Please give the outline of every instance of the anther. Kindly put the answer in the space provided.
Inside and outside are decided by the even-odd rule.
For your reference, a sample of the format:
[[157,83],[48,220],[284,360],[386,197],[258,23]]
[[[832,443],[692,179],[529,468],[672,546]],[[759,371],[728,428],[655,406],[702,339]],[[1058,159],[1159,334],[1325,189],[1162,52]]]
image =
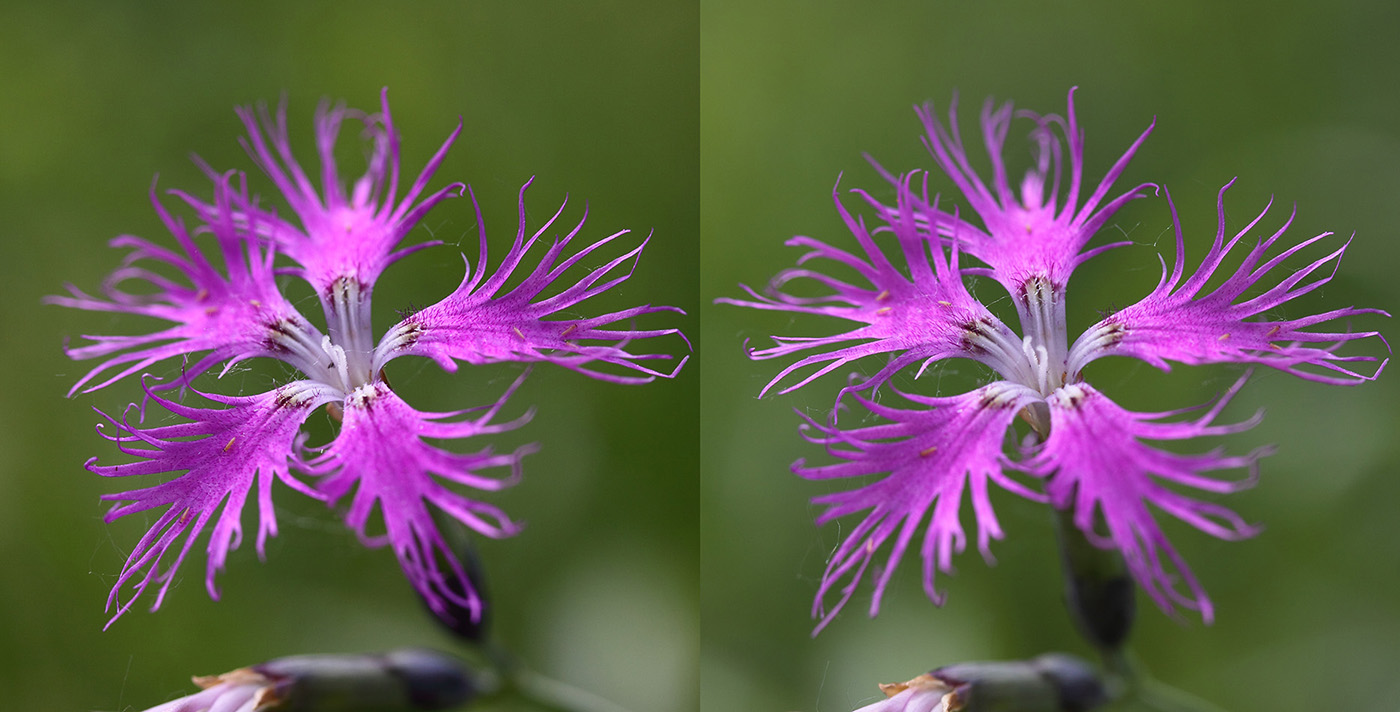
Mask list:
[[927,457],[933,454],[938,450],[937,446],[931,446],[920,451],[920,457]]
[[236,440],[236,435],[235,437],[231,437],[227,444],[223,447],[223,452],[229,452],[234,444]]

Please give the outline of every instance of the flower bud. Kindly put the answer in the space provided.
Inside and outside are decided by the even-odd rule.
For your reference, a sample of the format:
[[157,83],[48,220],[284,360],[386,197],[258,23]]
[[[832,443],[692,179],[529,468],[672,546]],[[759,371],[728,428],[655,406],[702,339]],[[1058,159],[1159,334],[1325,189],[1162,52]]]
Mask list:
[[972,662],[945,666],[906,682],[879,686],[889,699],[862,708],[855,712],[1086,712],[1106,703],[1107,697],[1095,671],[1089,664],[1077,658],[1061,654],[1049,654],[1027,661]]
[[203,691],[157,706],[146,712],[210,712],[214,710],[246,710],[250,712],[425,712],[453,708],[470,700],[477,690],[469,670],[456,658],[430,650],[406,649],[379,655],[311,655],[282,658],[217,675],[192,678]]
[[1117,550],[1104,549],[1094,546],[1073,523],[1072,514],[1064,510],[1057,510],[1057,529],[1066,581],[1065,586],[1066,603],[1082,635],[1101,650],[1114,651],[1120,649],[1130,633],[1135,616],[1135,588],[1122,556]]
[[[461,564],[461,568],[466,580],[462,580],[450,571],[445,572],[448,576],[443,586],[455,596],[445,596],[440,599],[441,612],[434,610],[422,591],[418,591],[420,600],[441,626],[458,637],[473,643],[481,642],[488,636],[491,617],[491,607],[484,569],[466,527],[448,515],[435,510],[431,516],[442,534],[447,547]],[[480,602],[480,613],[474,621],[472,612],[465,606],[459,604],[469,589],[473,591]]]

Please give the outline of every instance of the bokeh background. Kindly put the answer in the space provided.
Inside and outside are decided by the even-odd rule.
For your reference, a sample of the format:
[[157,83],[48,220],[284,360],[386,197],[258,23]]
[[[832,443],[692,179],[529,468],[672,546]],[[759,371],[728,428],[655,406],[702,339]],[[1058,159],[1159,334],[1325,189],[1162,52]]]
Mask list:
[[[1064,113],[1066,91],[1077,84],[1079,119],[1087,135],[1086,180],[1094,183],[1155,116],[1158,125],[1117,188],[1151,180],[1170,187],[1188,234],[1188,259],[1199,259],[1214,235],[1216,190],[1238,175],[1227,201],[1229,226],[1240,228],[1274,195],[1278,204],[1261,225],[1274,230],[1296,202],[1295,240],[1327,230],[1356,237],[1335,280],[1288,314],[1356,304],[1395,310],[1400,303],[1395,196],[1400,193],[1399,9],[1384,2],[1159,3],[931,2],[879,3],[705,0],[702,10],[702,330],[707,345],[702,392],[702,697],[704,710],[842,712],[882,698],[874,684],[908,679],[933,667],[963,660],[1025,658],[1052,649],[1087,654],[1064,613],[1050,518],[1044,508],[1006,495],[995,500],[1007,540],[995,544],[996,566],[985,565],[972,547],[958,559],[958,575],[939,579],[949,603],[935,609],[920,591],[917,556],[907,556],[875,620],[868,619],[869,579],[839,619],[813,641],[807,612],[827,555],[858,517],[815,530],[809,498],[841,486],[805,482],[787,473],[793,460],[822,454],[798,438],[796,408],[823,417],[845,375],[832,375],[792,395],[755,398],[782,364],[744,359],[741,342],[767,343],[768,334],[830,334],[838,325],[709,303],[716,296],[739,296],[739,282],[759,287],[801,254],[782,240],[798,233],[856,249],[831,205],[832,184],[892,195],[861,155],[867,151],[892,170],[932,169],[911,106],[931,99],[942,112],[957,90],[971,153],[980,155],[976,114],[989,94],[1042,113]],[[1261,370],[1225,414],[1240,419],[1265,406],[1264,424],[1223,444],[1236,451],[1277,442],[1257,488],[1224,499],[1265,532],[1243,543],[1222,543],[1184,525],[1165,528],[1217,603],[1217,623],[1174,622],[1142,599],[1133,648],[1153,675],[1230,709],[1396,709],[1400,702],[1400,540],[1396,373],[1356,389],[1325,386]],[[1157,253],[1171,254],[1170,220],[1164,200],[1148,198],[1124,209],[1104,232],[1136,243],[1083,266],[1069,286],[1071,329],[1081,329],[1097,320],[1097,310],[1131,303],[1151,289],[1159,275]],[[1169,375],[1125,361],[1096,364],[1089,379],[1130,408],[1158,411],[1205,402],[1243,372],[1228,366],[1176,369]],[[957,393],[985,376],[961,364],[900,385],[921,392]],[[1014,123],[1006,152],[1018,178],[1029,160],[1028,122]],[[1393,321],[1358,319],[1353,328],[1395,331]],[[996,300],[998,286],[984,282],[977,294]]]
[[[600,311],[648,302],[681,306],[690,316],[655,317],[698,337],[698,8],[692,3],[606,2],[581,4],[427,2],[409,3],[0,3],[0,245],[0,368],[7,380],[0,410],[0,685],[6,710],[140,710],[193,690],[188,678],[292,653],[370,651],[408,645],[456,648],[423,612],[389,550],[365,550],[325,507],[278,489],[281,532],[259,564],[250,538],[229,560],[217,604],[204,594],[202,539],[159,613],[140,606],[103,633],[102,601],[146,520],[104,524],[98,495],[121,488],[81,469],[88,456],[116,454],[93,433],[94,406],[116,413],[136,392],[134,382],[66,400],[66,390],[87,367],[62,356],[63,340],[84,333],[136,333],[138,321],[40,305],[69,282],[93,291],[123,256],[105,244],[123,232],[170,243],[146,197],[151,183],[208,194],[208,183],[188,157],[194,152],[219,169],[249,170],[255,190],[275,202],[275,192],[240,148],[234,106],[287,98],[293,142],[304,165],[314,166],[312,112],[323,97],[373,112],[386,85],[402,140],[404,173],[412,178],[461,119],[465,129],[432,185],[468,181],[481,201],[496,260],[514,236],[516,191],[528,177],[538,175],[527,202],[535,226],[570,195],[565,228],[591,208],[580,242],[631,227],[633,241],[655,232],[633,279],[586,308]],[[575,684],[633,710],[693,710],[698,690],[697,362],[678,379],[635,388],[603,384],[557,368],[536,368],[505,414],[539,407],[533,424],[498,441],[501,448],[539,440],[519,487],[491,498],[528,526],[519,538],[481,543],[500,641],[539,672]],[[391,267],[376,292],[377,329],[391,325],[395,308],[430,304],[457,286],[463,250],[476,259],[476,221],[465,198],[438,206],[411,237],[448,242]],[[455,376],[405,360],[393,383],[418,408],[445,410],[489,403],[522,371],[518,366],[462,368]],[[255,365],[203,386],[224,393],[264,390],[285,374]],[[346,126],[344,168],[362,169],[355,128]],[[675,340],[658,346],[683,355],[686,346]]]

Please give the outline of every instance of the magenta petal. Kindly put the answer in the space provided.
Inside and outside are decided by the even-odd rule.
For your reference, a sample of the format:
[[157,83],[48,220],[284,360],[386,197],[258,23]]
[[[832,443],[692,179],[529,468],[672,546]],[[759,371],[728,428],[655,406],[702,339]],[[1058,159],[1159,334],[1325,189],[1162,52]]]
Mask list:
[[[997,106],[989,99],[981,115],[983,140],[992,165],[993,179],[989,186],[974,172],[958,128],[956,97],[950,105],[947,127],[939,121],[931,103],[917,110],[927,132],[925,142],[938,165],[951,178],[985,226],[983,230],[955,216],[929,208],[922,217],[990,267],[992,276],[1016,296],[1031,278],[1044,278],[1062,290],[1075,267],[1101,251],[1084,249],[1099,228],[1127,201],[1144,196],[1149,184],[1142,184],[1104,203],[1110,188],[1154,127],[1150,126],[1125,152],[1082,205],[1078,204],[1083,172],[1083,139],[1074,108],[1074,89],[1067,99],[1068,120],[1052,115],[1023,114],[1036,122],[1030,138],[1035,142],[1035,165],[1027,172],[1017,191],[1010,186],[1002,154],[1013,114],[1010,102]],[[1062,141],[1053,133],[1056,126],[1068,144],[1069,184],[1061,202]]]
[[[182,384],[219,362],[262,356],[282,358],[282,352],[268,340],[272,332],[289,327],[305,334],[317,332],[282,296],[275,283],[272,252],[249,240],[230,214],[229,205],[247,201],[247,194],[231,187],[228,176],[218,176],[215,186],[216,204],[223,208],[223,217],[195,230],[188,230],[182,221],[165,210],[152,191],[151,198],[158,214],[179,245],[179,250],[171,250],[132,236],[117,237],[111,245],[132,249],[125,262],[104,284],[104,297],[90,296],[70,285],[70,296],[48,298],[46,302],[79,309],[137,314],[172,322],[173,326],[144,335],[118,336],[85,336],[91,343],[66,349],[73,359],[102,358],[102,362],[77,381],[70,392],[95,390],[170,358],[208,352],[185,368],[186,377],[166,382],[165,387]],[[204,230],[213,235],[225,269],[216,269],[193,237]],[[141,264],[172,268],[188,280],[188,285],[173,282]],[[122,289],[125,283],[138,284],[134,293]]]
[[[288,464],[301,423],[316,406],[338,399],[333,390],[312,381],[298,381],[257,396],[239,397],[200,394],[207,399],[228,406],[222,409],[195,408],[162,398],[147,387],[148,396],[169,411],[191,422],[145,428],[107,418],[118,432],[109,436],[123,453],[139,458],[133,463],[100,466],[89,460],[88,469],[105,477],[120,477],[182,472],[175,479],[145,488],[101,496],[116,503],[105,517],[107,521],[159,507],[167,508],[130,554],[108,598],[108,610],[116,603],[117,609],[108,625],[125,613],[153,582],[161,584],[151,610],[158,609],[192,543],[226,499],[209,541],[206,586],[212,598],[218,598],[214,575],[222,570],[229,550],[237,547],[242,539],[241,514],[246,499],[256,479],[260,515],[257,545],[260,556],[267,536],[276,534],[276,523],[271,501],[271,485],[274,478],[308,494],[315,494],[289,475]],[[179,538],[186,539],[173,560],[162,567],[161,561]],[[121,589],[132,581],[132,594],[124,603],[120,598]]]
[[[1344,328],[1347,319],[1363,314],[1386,313],[1376,309],[1350,307],[1288,319],[1270,319],[1267,314],[1279,312],[1289,302],[1329,283],[1348,244],[1300,268],[1269,275],[1296,252],[1332,234],[1328,232],[1287,247],[1272,257],[1265,256],[1279,242],[1292,221],[1292,216],[1272,235],[1254,242],[1238,267],[1222,284],[1207,293],[1202,293],[1223,262],[1267,213],[1268,207],[1226,242],[1224,197],[1233,180],[1220,190],[1218,198],[1218,229],[1213,246],[1195,273],[1183,282],[1185,242],[1173,204],[1172,209],[1177,245],[1175,264],[1169,274],[1165,266],[1158,286],[1140,302],[1114,313],[1086,332],[1071,350],[1071,370],[1077,372],[1094,359],[1112,355],[1132,356],[1167,371],[1171,360],[1192,365],[1227,362],[1263,364],[1312,381],[1350,385],[1374,379],[1381,367],[1368,374],[1352,370],[1347,363],[1377,361],[1374,356],[1338,354],[1338,349],[1347,342],[1379,336],[1377,331],[1352,332]],[[1334,330],[1312,331],[1307,329],[1335,324]],[[1261,294],[1245,297],[1247,291],[1262,288]]]
[[[957,250],[948,255],[914,219],[912,209],[928,200],[915,197],[910,187],[911,175],[897,181],[899,213],[891,215],[888,225],[869,230],[863,220],[852,216],[841,203],[838,189],[832,191],[837,210],[861,247],[864,258],[807,237],[795,237],[786,244],[810,248],[798,264],[820,257],[854,269],[870,286],[857,286],[802,267],[778,274],[764,295],[749,290],[752,300],[722,299],[718,302],[759,309],[832,316],[862,324],[846,332],[826,337],[772,337],[777,346],[750,350],[749,356],[757,361],[817,350],[782,369],[764,388],[761,395],[803,369],[818,367],[779,391],[788,393],[837,368],[873,354],[895,354],[894,358],[864,386],[878,385],[896,370],[910,364],[961,356],[989,362],[985,353],[969,344],[969,336],[982,330],[1010,333],[986,308],[968,293],[959,270]],[[890,232],[896,237],[908,274],[896,267],[874,241],[873,233]],[[828,292],[820,297],[800,297],[781,290],[786,284],[800,279],[815,282]]]
[[[515,387],[477,418],[454,421],[443,420],[455,414],[416,412],[381,382],[360,387],[346,398],[341,431],[322,455],[308,465],[312,471],[327,474],[317,487],[333,502],[355,488],[345,522],[369,545],[380,541],[366,532],[366,525],[377,505],[382,515],[388,541],[408,579],[438,615],[447,616],[447,601],[470,611],[473,621],[479,620],[482,606],[480,598],[434,522],[428,507],[429,503],[482,535],[497,538],[513,535],[520,529],[501,509],[458,493],[459,488],[487,491],[498,490],[518,482],[522,457],[535,449],[531,445],[508,454],[495,454],[488,448],[469,454],[452,453],[425,442],[423,438],[456,439],[505,431],[522,425],[530,415],[503,424],[491,422]],[[479,472],[496,468],[508,468],[505,477],[489,477]]]
[[[544,238],[564,210],[564,205],[531,235],[527,229],[524,197],[529,181],[519,193],[519,223],[514,243],[493,274],[486,276],[487,244],[485,228],[478,208],[480,251],[474,274],[470,269],[457,289],[441,301],[409,316],[387,332],[376,351],[375,368],[403,354],[430,357],[447,370],[456,370],[454,359],[476,364],[506,361],[548,361],[605,381],[624,383],[648,382],[656,377],[673,378],[687,358],[665,371],[650,367],[646,362],[674,360],[669,353],[635,353],[628,348],[635,342],[681,333],[676,328],[638,329],[630,323],[638,317],[661,312],[681,312],[675,307],[644,305],[589,317],[569,318],[583,302],[629,279],[647,241],[591,270],[586,276],[550,296],[541,297],[567,270],[630,231],[622,230],[567,255],[588,214],[565,235],[554,238],[524,280],[509,290],[504,287],[530,251]],[[636,376],[595,369],[600,362],[642,375]]]
[[[1253,485],[1259,458],[1271,452],[1267,448],[1234,457],[1217,450],[1197,455],[1182,455],[1148,446],[1143,441],[1184,439],[1233,433],[1253,426],[1257,418],[1239,424],[1213,425],[1218,413],[1243,382],[1243,378],[1199,419],[1182,422],[1160,422],[1167,415],[1127,412],[1086,383],[1069,384],[1049,396],[1052,427],[1048,438],[1026,464],[1028,470],[1047,479],[1046,491],[1055,507],[1072,510],[1075,523],[1098,547],[1118,549],[1138,583],[1166,613],[1174,613],[1176,605],[1199,611],[1205,623],[1213,619],[1213,607],[1203,588],[1160,529],[1148,505],[1212,535],[1229,541],[1251,536],[1258,530],[1226,507],[1188,497],[1177,490],[1186,488],[1222,494]],[[1217,480],[1202,473],[1234,468],[1247,469],[1248,477],[1240,481]],[[1096,529],[1099,521],[1108,529],[1105,535]]]
[[[368,115],[323,103],[318,109],[315,122],[316,143],[322,171],[319,189],[292,155],[284,105],[278,108],[275,118],[265,107],[238,109],[248,133],[246,145],[252,158],[270,176],[299,219],[299,226],[264,215],[262,235],[301,265],[301,273],[323,298],[338,279],[352,279],[360,285],[372,285],[384,268],[406,253],[394,249],[429,210],[448,196],[460,195],[463,185],[456,182],[417,202],[461,129],[460,124],[448,137],[401,200],[397,194],[399,179],[399,137],[393,126],[385,89],[381,93],[381,113]],[[356,118],[362,123],[371,146],[366,172],[349,187],[343,184],[333,154],[345,118]]]
[[[809,419],[805,427],[819,432],[806,438],[825,446],[841,463],[812,467],[799,460],[793,467],[794,473],[811,480],[852,478],[888,473],[851,490],[813,497],[813,503],[827,506],[816,522],[822,524],[847,515],[864,512],[864,519],[847,534],[829,559],[813,607],[813,616],[820,618],[817,633],[830,622],[850,598],[877,550],[897,532],[895,543],[876,582],[869,613],[873,618],[892,573],[927,516],[928,520],[921,548],[924,588],[929,597],[941,605],[944,596],[934,588],[935,571],[952,572],[952,555],[963,550],[966,542],[960,519],[963,490],[968,488],[978,527],[978,547],[990,559],[989,540],[1003,537],[988,498],[988,480],[1029,497],[1036,496],[1003,475],[1003,448],[1007,429],[1019,409],[1040,399],[1031,389],[1007,382],[997,382],[963,395],[946,398],[906,397],[929,410],[902,410],[883,406],[856,395],[858,401],[890,423],[844,431]],[[825,606],[825,597],[839,587],[839,600],[829,610]]]

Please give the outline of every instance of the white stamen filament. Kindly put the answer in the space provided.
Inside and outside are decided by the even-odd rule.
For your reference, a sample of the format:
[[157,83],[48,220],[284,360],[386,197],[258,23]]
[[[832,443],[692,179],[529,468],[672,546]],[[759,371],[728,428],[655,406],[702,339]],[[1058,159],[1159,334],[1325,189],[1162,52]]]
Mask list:
[[286,351],[284,360],[311,378],[341,390],[345,390],[343,381],[334,369],[334,358],[328,362],[325,346],[328,340],[309,324],[285,321],[274,327],[269,329],[269,339]]
[[1043,275],[1028,279],[1024,286],[1024,302],[1017,305],[1025,336],[1024,354],[1029,360],[1031,369],[1035,376],[1035,382],[1026,384],[1038,389],[1042,395],[1046,395],[1063,384],[1068,372],[1067,324],[1064,301],[1049,278]]
[[330,289],[330,301],[325,304],[329,338],[339,349],[345,365],[345,390],[373,381],[372,358],[373,348],[370,293],[362,291],[359,281],[352,276],[344,276],[334,281]]
[[1033,367],[1030,360],[1026,358],[1022,345],[1013,335],[1004,329],[991,329],[977,328],[968,332],[967,338],[969,343],[982,349],[986,355],[986,363],[1008,380],[1036,389],[1036,380]]
[[323,336],[322,348],[325,354],[330,357],[331,365],[339,379],[339,383],[330,383],[346,393],[359,384],[352,384],[350,377],[349,365],[347,361],[346,353],[343,348],[331,341],[331,336]]
[[1050,360],[1048,351],[1043,344],[1036,344],[1029,335],[1023,338],[1022,350],[1031,371],[1033,382],[1027,384],[1043,396],[1048,395],[1058,384],[1052,374],[1052,364]]

